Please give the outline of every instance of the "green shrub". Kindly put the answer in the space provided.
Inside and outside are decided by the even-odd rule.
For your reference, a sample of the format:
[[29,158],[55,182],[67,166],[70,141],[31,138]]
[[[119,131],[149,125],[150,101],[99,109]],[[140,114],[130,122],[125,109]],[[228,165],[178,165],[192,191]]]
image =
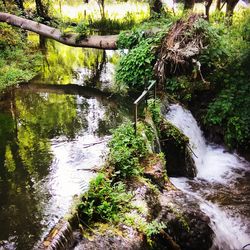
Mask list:
[[216,95],[208,107],[207,113],[204,120],[206,125],[211,127],[211,130],[214,126],[218,126],[221,128],[226,144],[232,148],[250,149],[250,120],[249,116],[250,98],[249,94],[250,90],[250,85],[249,81],[250,75],[249,69],[250,61],[250,30],[249,26],[250,20],[250,11],[247,10],[241,13],[241,17],[236,18],[233,26],[225,28],[225,34],[221,38],[228,52],[227,57],[222,57],[220,60],[220,66],[211,74],[210,79],[214,82]]
[[183,76],[179,77],[174,77],[166,79],[165,85],[165,89],[167,92],[167,93],[173,95],[171,96],[178,100],[184,102],[190,101],[192,97],[192,94],[194,86],[193,85],[195,84],[191,83],[195,80],[190,79],[186,76]]
[[121,49],[131,49],[138,45],[141,41],[145,39],[145,31],[144,31],[140,29],[135,29],[131,31],[133,32],[126,31],[120,32],[119,37],[117,43],[118,48]]
[[155,124],[159,124],[159,122],[160,122],[162,118],[161,109],[161,103],[159,99],[153,100],[155,99],[149,99],[148,102],[148,108],[152,115],[152,118]]
[[110,164],[114,166],[115,170],[115,174],[121,178],[125,178],[139,174],[142,171],[139,163],[140,159],[145,156],[147,151],[146,148],[146,144],[143,137],[139,134],[135,135],[135,132],[132,123],[128,123],[122,125],[113,131],[113,136],[110,142],[109,141],[109,146],[110,150],[109,157]]
[[86,38],[90,33],[89,27],[87,22],[81,21],[83,22],[81,22],[76,26],[75,30],[78,34],[77,36],[77,40],[80,40]]
[[153,63],[155,59],[155,55],[152,51],[152,45],[150,40],[146,39],[141,42],[138,46],[130,50],[128,54],[122,57],[117,67],[116,72],[116,81],[119,86],[125,85],[134,88],[143,88],[145,80],[148,81],[153,79]]
[[13,46],[15,46],[21,43],[22,43],[20,37],[16,31],[15,28],[12,27],[6,23],[0,23],[0,50],[5,49],[8,47]]
[[131,193],[126,191],[125,186],[122,182],[117,182],[112,185],[110,180],[106,179],[104,174],[100,173],[90,183],[89,190],[85,193],[81,199],[81,203],[78,206],[78,214],[81,221],[87,223],[95,221],[108,222],[106,221],[115,222],[119,221],[121,213],[126,211],[129,207],[129,203],[132,197]]
[[21,82],[28,81],[34,77],[37,74],[38,68],[41,63],[41,58],[42,58],[40,53],[31,51],[27,44],[26,40],[22,39],[21,32],[17,30],[6,24],[0,23],[0,91],[7,87]]

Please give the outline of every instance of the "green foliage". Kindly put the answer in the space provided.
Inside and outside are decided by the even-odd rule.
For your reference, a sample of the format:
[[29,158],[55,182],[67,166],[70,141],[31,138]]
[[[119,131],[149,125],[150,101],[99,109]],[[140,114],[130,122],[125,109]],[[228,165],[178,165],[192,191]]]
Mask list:
[[34,77],[37,73],[38,67],[41,62],[41,58],[40,54],[36,53],[30,51],[26,44],[22,41],[21,36],[15,29],[11,27],[6,24],[0,23],[0,91],[6,87],[21,82],[27,81]]
[[152,115],[152,118],[155,124],[159,124],[159,122],[160,122],[162,118],[161,109],[161,103],[159,99],[153,100],[155,99],[149,99],[148,102],[148,108]]
[[153,80],[153,63],[155,59],[155,55],[152,51],[152,47],[151,40],[147,39],[142,41],[138,46],[130,50],[128,54],[122,57],[117,67],[116,72],[116,81],[118,85],[122,86],[126,86],[134,88],[139,88],[144,86],[144,80],[150,81],[148,80]]
[[143,218],[137,214],[126,214],[124,219],[123,223],[134,228],[135,228],[145,235],[147,239],[147,241],[151,246],[152,242],[151,237],[160,233],[161,230],[166,228],[166,226],[163,222],[159,222],[156,220],[154,220],[150,222],[148,222]]
[[126,16],[126,18],[120,19],[109,19],[105,18],[96,20],[90,19],[90,27],[93,29],[97,29],[102,32],[106,32],[123,30],[130,29],[135,25],[136,21],[133,17]]
[[86,38],[90,33],[89,27],[87,22],[81,21],[83,22],[81,22],[76,26],[75,31],[78,33],[77,40],[80,40]]
[[229,28],[225,26],[225,32],[221,35],[220,39],[228,52],[226,57],[222,57],[213,63],[217,65],[217,66],[210,78],[214,83],[216,95],[214,99],[209,105],[207,113],[204,120],[206,125],[211,127],[218,126],[221,128],[224,139],[227,145],[232,148],[234,147],[247,149],[250,148],[250,120],[249,115],[250,99],[249,95],[250,87],[249,79],[250,75],[249,69],[250,61],[250,25],[250,11],[246,10],[238,17],[234,20],[234,25]]
[[190,101],[191,99],[194,87],[198,87],[196,82],[196,86],[192,86],[194,85],[191,79],[190,79],[186,76],[182,76],[180,77],[174,77],[166,79],[165,86],[165,90],[174,98],[183,102]]
[[21,41],[20,37],[16,31],[15,28],[12,27],[6,23],[0,23],[0,50],[5,49],[8,47],[13,46],[15,46],[22,42]]
[[145,40],[145,31],[141,30],[143,29],[133,29],[132,32],[125,31],[121,32],[120,31],[119,37],[117,43],[118,48],[121,49],[131,49],[138,45],[138,44],[144,40]]
[[139,174],[141,171],[141,167],[139,163],[140,159],[146,155],[146,144],[143,137],[139,134],[135,135],[135,132],[132,123],[128,123],[122,125],[113,131],[113,136],[109,144],[110,149],[109,158],[110,164],[114,166],[115,170],[115,174],[121,178],[127,178]]
[[121,59],[116,69],[116,82],[120,89],[133,88],[137,89],[141,89],[144,84],[145,79],[147,82],[154,79],[153,65],[156,59],[154,50],[159,44],[166,33],[176,19],[176,17],[163,15],[161,18],[152,18],[133,29],[132,32],[121,32],[119,36],[118,43],[118,47],[122,49],[129,49],[128,54],[124,55]]
[[104,222],[108,221],[112,222],[116,222],[120,220],[121,213],[125,212],[129,207],[129,203],[132,197],[131,193],[126,191],[125,186],[122,182],[117,182],[112,185],[110,180],[107,179],[104,174],[100,173],[90,182],[90,186],[88,191],[82,196],[81,202],[78,206],[78,214],[81,220],[88,223],[91,221],[100,221]]

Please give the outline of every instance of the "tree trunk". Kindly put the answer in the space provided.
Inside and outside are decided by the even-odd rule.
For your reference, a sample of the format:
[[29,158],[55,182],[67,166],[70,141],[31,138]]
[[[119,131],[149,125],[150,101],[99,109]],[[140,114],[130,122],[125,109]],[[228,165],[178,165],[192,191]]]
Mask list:
[[230,25],[232,22],[232,18],[234,10],[239,0],[227,0],[226,13],[226,17],[228,18],[229,22]]
[[15,2],[18,7],[21,11],[25,11],[24,10],[23,0],[15,0]]
[[195,2],[195,0],[185,0],[184,3],[184,10],[193,10]]
[[100,8],[101,19],[105,19],[105,4],[104,0],[98,0],[99,10]]
[[48,7],[44,6],[42,2],[42,0],[35,0],[36,4],[36,9],[37,15],[43,18],[44,20],[49,21],[50,19],[48,15]]
[[161,0],[153,0],[153,1],[150,5],[150,14],[151,16],[153,12],[154,13],[160,14],[162,10],[163,5],[162,4]]
[[220,11],[221,9],[220,10],[221,6],[221,0],[217,0],[216,3],[216,10]]
[[206,19],[209,20],[209,12],[212,2],[212,0],[205,0],[205,11]]
[[82,40],[78,41],[76,34],[64,34],[59,30],[43,24],[39,23],[7,13],[0,12],[0,22],[5,22],[13,26],[19,27],[25,30],[29,30],[45,37],[53,39],[59,42],[70,46],[77,47],[97,48],[102,49],[108,49],[112,50],[117,49],[116,43],[118,39],[118,35],[98,36],[91,36]]

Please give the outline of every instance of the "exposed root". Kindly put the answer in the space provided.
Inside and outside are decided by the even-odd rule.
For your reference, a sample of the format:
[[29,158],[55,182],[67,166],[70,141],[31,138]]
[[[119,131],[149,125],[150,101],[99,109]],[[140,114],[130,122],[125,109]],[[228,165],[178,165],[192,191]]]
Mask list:
[[183,19],[177,21],[175,25],[172,27],[163,40],[159,49],[158,50],[158,58],[156,63],[154,67],[155,73],[160,83],[164,83],[166,76],[177,74],[184,72],[192,66],[192,59],[201,53],[206,44],[206,38],[202,30],[195,27],[195,23],[202,17],[197,14],[192,14],[187,20]]

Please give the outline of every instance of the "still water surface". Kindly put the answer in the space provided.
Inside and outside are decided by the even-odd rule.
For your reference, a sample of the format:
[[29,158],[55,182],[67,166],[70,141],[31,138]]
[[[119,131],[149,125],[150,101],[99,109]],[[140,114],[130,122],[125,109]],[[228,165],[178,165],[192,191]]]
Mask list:
[[[69,209],[73,196],[86,189],[89,181],[94,174],[91,170],[102,163],[111,128],[115,127],[128,117],[130,101],[108,96],[99,90],[107,89],[112,81],[112,74],[114,70],[114,64],[119,56],[118,53],[87,49],[72,48],[53,42],[47,42],[45,50],[46,55],[40,75],[32,82],[15,89],[6,94],[5,99],[1,101],[0,110],[0,248],[9,249],[31,249]],[[101,144],[89,145],[101,141]]]

